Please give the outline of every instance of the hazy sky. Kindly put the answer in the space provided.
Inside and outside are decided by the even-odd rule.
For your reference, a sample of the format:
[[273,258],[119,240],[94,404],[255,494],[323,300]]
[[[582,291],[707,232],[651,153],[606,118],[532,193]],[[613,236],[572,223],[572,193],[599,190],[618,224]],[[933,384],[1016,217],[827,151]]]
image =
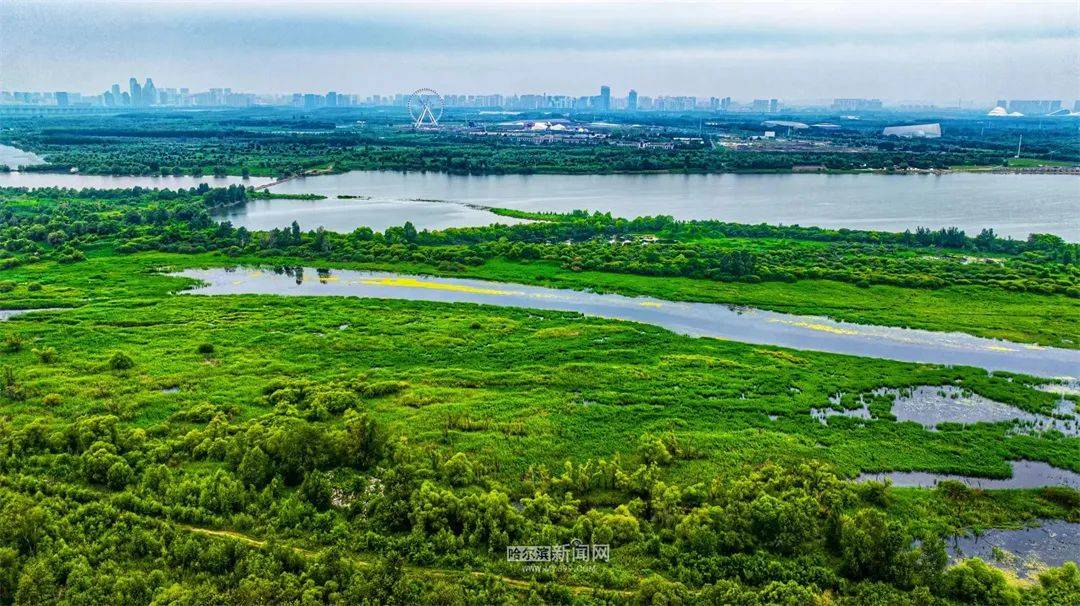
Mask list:
[[620,97],[631,86],[644,95],[683,94],[803,100],[850,96],[879,97],[894,101],[1017,98],[1080,99],[1080,1],[1038,2],[872,2],[517,2],[212,2],[155,1],[71,2],[0,0],[0,87],[6,90],[67,90],[97,93],[132,76],[151,76],[158,87],[224,87],[251,92],[337,91],[363,94],[401,92],[428,85],[443,92],[516,92],[594,94],[599,84],[609,84]]

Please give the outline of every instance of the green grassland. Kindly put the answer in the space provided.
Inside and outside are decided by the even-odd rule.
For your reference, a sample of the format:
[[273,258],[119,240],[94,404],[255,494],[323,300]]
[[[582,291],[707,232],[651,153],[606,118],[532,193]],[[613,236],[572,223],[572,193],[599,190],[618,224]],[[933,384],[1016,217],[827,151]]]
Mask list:
[[[959,383],[984,395],[1046,413],[1056,397],[973,369],[942,368],[681,337],[656,327],[580,317],[574,314],[477,306],[335,298],[296,299],[271,296],[204,297],[171,295],[192,281],[153,273],[156,268],[206,265],[207,259],[151,254],[92,257],[69,273],[56,266],[29,266],[7,273],[17,284],[37,280],[43,287],[32,301],[88,302],[78,308],[10,319],[6,329],[25,338],[25,347],[4,361],[29,367],[20,384],[39,397],[62,393],[62,404],[45,407],[30,397],[14,406],[22,422],[91,413],[115,414],[144,429],[189,407],[206,403],[225,412],[234,406],[242,419],[268,412],[258,396],[278,379],[304,380],[316,385],[361,380],[399,383],[401,393],[372,401],[378,419],[424,442],[439,442],[455,424],[470,426],[448,445],[508,467],[508,483],[531,463],[557,465],[567,458],[609,457],[641,433],[675,431],[691,446],[717,455],[692,464],[691,475],[710,474],[735,464],[814,458],[828,461],[846,475],[862,470],[922,469],[1007,475],[1006,458],[1040,458],[1080,470],[1080,460],[1066,456],[1071,441],[1004,440],[1004,426],[929,433],[913,424],[879,423],[872,432],[855,420],[833,419],[844,431],[822,426],[808,415],[811,407],[824,407],[830,395],[864,393],[877,387]],[[116,350],[132,356],[141,371],[116,376],[99,369]],[[56,364],[34,364],[32,349],[46,347],[64,352]],[[0,296],[0,305],[13,308],[30,302],[18,288]],[[215,345],[213,357],[201,356],[195,350],[203,341]]]
[[[1029,458],[1080,472],[1080,439],[1054,433],[1013,435],[1008,424],[947,425],[933,431],[889,419],[887,403],[875,399],[875,420],[831,417],[827,425],[809,415],[841,392],[853,407],[854,396],[887,386],[949,385],[1045,414],[1059,397],[1029,387],[1040,380],[957,366],[954,369],[687,337],[642,324],[595,319],[571,313],[346,297],[202,296],[178,293],[195,283],[166,273],[188,267],[307,264],[417,271],[696,300],[735,302],[877,323],[919,326],[1075,346],[1077,299],[1068,295],[1007,288],[1015,283],[958,263],[954,270],[980,283],[942,288],[860,285],[835,279],[741,281],[575,268],[558,257],[522,258],[497,242],[532,228],[496,228],[488,240],[464,248],[449,243],[379,242],[369,245],[316,232],[267,248],[213,248],[213,238],[230,238],[221,228],[205,223],[188,202],[18,195],[6,199],[4,246],[14,260],[0,270],[0,309],[51,308],[0,322],[0,604],[1072,604],[1080,596],[1080,573],[1072,564],[1022,584],[979,562],[947,566],[942,540],[954,533],[1021,525],[1044,517],[1080,521],[1080,493],[1067,489],[977,491],[949,481],[932,491],[845,482],[861,471],[926,470],[1006,478],[1009,461]],[[610,561],[532,569],[505,561],[507,545],[559,545],[575,539],[612,546]],[[834,249],[836,244],[746,237],[695,249],[724,263],[754,255]],[[1071,264],[1000,253],[1023,279],[1070,283]],[[590,240],[569,246],[586,256],[599,254]],[[488,238],[482,230],[452,235],[457,238]],[[48,217],[43,234],[30,217]],[[917,260],[928,251],[893,252]]]

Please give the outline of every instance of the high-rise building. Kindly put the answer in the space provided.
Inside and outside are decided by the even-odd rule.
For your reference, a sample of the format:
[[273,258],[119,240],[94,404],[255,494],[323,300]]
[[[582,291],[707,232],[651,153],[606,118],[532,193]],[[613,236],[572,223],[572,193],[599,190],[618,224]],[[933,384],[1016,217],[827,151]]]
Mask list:
[[69,104],[69,96],[67,92],[55,92],[54,97],[56,101],[56,105],[60,107],[67,107]]
[[732,98],[729,96],[721,99],[720,103],[720,107],[721,111],[729,111],[731,107],[732,103]]
[[777,113],[779,110],[779,106],[778,99],[770,99],[769,104],[769,113]]
[[1017,112],[1025,114],[1040,115],[1048,114],[1061,109],[1063,103],[1059,100],[1010,100],[1008,106],[1009,112]]
[[610,87],[605,85],[600,87],[599,104],[599,109],[602,111],[609,111],[611,107]]
[[325,101],[325,107],[338,107],[338,93],[334,91],[330,91],[326,94]]
[[832,105],[832,109],[844,111],[877,110],[882,109],[883,103],[878,99],[846,98],[836,98]]
[[147,77],[142,88],[142,105],[154,105],[158,104],[158,94],[156,88],[153,83],[151,78]]
[[636,111],[638,108],[638,94],[636,90],[631,89],[628,94],[627,101],[627,111]]
[[142,99],[141,88],[136,78],[132,77],[129,80],[130,104],[134,106],[138,106],[142,105]]
[[768,113],[770,110],[770,100],[764,99],[753,99],[751,107],[752,111],[759,113]]

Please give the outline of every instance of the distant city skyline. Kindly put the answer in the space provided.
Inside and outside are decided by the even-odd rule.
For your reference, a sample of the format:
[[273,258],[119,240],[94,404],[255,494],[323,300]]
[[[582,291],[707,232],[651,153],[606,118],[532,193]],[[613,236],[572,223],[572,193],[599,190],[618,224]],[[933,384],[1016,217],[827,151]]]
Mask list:
[[[997,99],[993,101],[958,101],[956,105],[939,105],[908,101],[890,103],[878,98],[838,98],[819,100],[784,101],[775,97],[749,100],[736,99],[730,96],[658,95],[643,95],[630,88],[625,96],[613,95],[610,85],[600,85],[597,95],[583,95],[516,93],[493,93],[489,94],[447,93],[441,95],[447,107],[484,109],[594,111],[693,111],[773,113],[817,108],[841,112],[879,111],[884,109],[917,110],[1006,108],[1015,115],[1044,115],[1061,111],[1068,114],[1066,99]],[[125,89],[117,82],[98,94],[75,91],[11,91],[0,89],[0,105],[54,106],[75,108],[228,107],[272,106],[301,108],[307,110],[327,108],[406,106],[411,93],[406,92],[364,95],[341,91],[313,92],[297,92],[285,94],[257,93],[234,90],[230,87],[214,87],[204,91],[193,91],[188,87],[157,87],[149,75],[141,84],[138,77],[131,76]],[[1080,111],[1080,100],[1076,100],[1073,112]]]
[[225,87],[261,94],[340,91],[356,94],[388,93],[428,86],[447,92],[592,95],[602,83],[621,99],[632,88],[640,94],[802,101],[860,97],[956,106],[957,99],[984,103],[998,98],[1080,99],[1080,14],[1075,1],[1005,2],[910,2],[889,7],[886,18],[879,7],[857,2],[571,3],[564,2],[448,3],[400,2],[181,2],[175,1],[88,2],[7,0],[0,4],[0,88],[5,90],[102,92],[122,74],[152,75],[161,84],[200,90]]
[[[777,98],[743,100],[717,96],[700,97],[691,95],[642,95],[630,88],[625,96],[613,95],[610,85],[601,85],[597,95],[582,95],[513,93],[475,94],[449,93],[441,95],[447,107],[485,109],[579,111],[607,112],[612,111],[694,111],[772,113],[816,108],[842,112],[861,112],[888,109],[912,110],[963,109],[984,109],[989,102],[974,101],[946,106],[916,103],[887,103],[878,98],[838,98],[808,102],[785,102]],[[141,84],[138,77],[131,76],[125,91],[117,81],[99,94],[86,94],[74,91],[9,91],[0,89],[0,107],[7,105],[49,106],[75,108],[231,107],[274,106],[309,110],[326,108],[406,106],[411,93],[406,92],[364,95],[338,91],[273,94],[235,91],[230,87],[217,87],[204,91],[193,91],[187,87],[157,87],[149,76]],[[1007,109],[1018,114],[1043,115],[1062,110],[1067,114],[1067,100],[997,99],[990,105],[997,110]],[[1074,111],[1080,110],[1080,100],[1075,100]]]

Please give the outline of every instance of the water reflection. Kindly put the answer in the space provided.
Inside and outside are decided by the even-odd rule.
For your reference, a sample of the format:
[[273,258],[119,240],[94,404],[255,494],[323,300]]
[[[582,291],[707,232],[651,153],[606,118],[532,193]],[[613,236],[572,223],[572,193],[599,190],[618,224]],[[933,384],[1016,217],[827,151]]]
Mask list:
[[953,560],[978,557],[999,567],[1011,571],[1021,578],[1029,577],[1048,566],[1059,566],[1069,561],[1075,562],[1080,556],[1080,524],[1054,520],[1041,520],[1040,525],[1016,530],[993,529],[978,535],[955,538],[950,550]]
[[660,326],[680,334],[913,362],[975,366],[993,370],[1004,370],[1048,377],[1080,375],[1080,351],[1023,345],[953,333],[854,324],[818,317],[800,316],[717,304],[676,302],[645,297],[632,297],[476,280],[403,275],[394,273],[341,270],[328,271],[323,279],[307,279],[307,274],[317,270],[266,271],[256,268],[222,269],[190,269],[177,274],[205,281],[205,286],[189,293],[208,295],[237,294],[271,294],[291,296],[347,296],[480,304],[577,312],[591,316],[640,322]]
[[13,170],[17,169],[22,166],[29,166],[43,164],[45,163],[44,158],[32,152],[26,151],[10,146],[0,144],[0,165],[5,166]]
[[5,321],[14,317],[36,312],[51,311],[57,311],[65,308],[35,308],[33,309],[0,309],[0,321]]
[[201,177],[187,176],[125,176],[89,175],[66,173],[13,172],[5,173],[0,171],[0,187],[13,187],[40,188],[53,187],[79,189],[89,188],[100,189],[124,189],[136,187],[155,189],[189,189],[205,183],[212,187],[225,187],[231,185],[257,186],[270,182],[270,177],[253,177],[246,179],[236,176],[223,177],[205,176]]
[[484,226],[495,223],[507,225],[522,223],[523,220],[500,216],[484,209],[461,204],[426,200],[384,199],[340,199],[331,198],[320,200],[277,199],[249,201],[246,205],[231,207],[215,213],[216,220],[228,220],[235,226],[255,231],[263,231],[285,227],[296,221],[302,229],[308,230],[322,227],[330,231],[345,233],[364,226],[380,232],[390,227],[400,226],[410,220],[418,230],[439,230],[457,227]]
[[[794,174],[730,175],[503,175],[465,176],[418,172],[358,171],[294,179],[270,188],[276,193],[316,193],[332,197],[350,195],[352,200],[258,200],[228,217],[237,224],[256,230],[288,226],[294,219],[306,228],[323,227],[346,233],[360,226],[401,225],[408,219],[421,228],[490,224],[492,216],[467,205],[481,205],[543,211],[597,210],[624,217],[664,214],[680,219],[712,219],[751,224],[761,223],[894,231],[957,226],[972,234],[989,227],[1001,235],[1024,239],[1031,233],[1054,233],[1070,241],[1080,241],[1080,178],[1056,175],[972,174],[919,175],[824,175]],[[221,179],[185,177],[117,177],[48,173],[0,173],[0,186],[49,187],[191,187],[205,181],[218,186],[240,181],[236,178]],[[259,185],[269,180],[253,177],[244,184]],[[431,201],[455,201],[459,206]]]
[[1054,416],[1031,413],[1010,405],[994,401],[955,386],[921,386],[902,390],[878,390],[874,395],[889,395],[895,398],[891,411],[898,421],[912,421],[934,430],[940,423],[960,423],[965,424],[983,422],[993,423],[1012,421],[1016,424],[1015,431],[1024,432],[1056,430],[1071,436],[1080,435],[1080,423],[1072,413],[1072,403],[1064,400],[1058,405]]
[[[274,192],[364,195],[383,200],[434,199],[535,211],[599,210],[623,217],[664,214],[680,219],[713,219],[752,224],[761,223],[895,231],[925,227],[958,226],[973,235],[988,227],[1000,234],[1023,239],[1031,233],[1053,233],[1072,241],[1080,241],[1080,212],[1076,211],[1080,193],[1080,178],[1058,175],[974,174],[915,175],[731,174],[693,175],[658,174],[642,175],[500,175],[468,176],[429,172],[355,171],[341,174],[312,176],[286,182],[272,188]],[[406,217],[415,209],[399,203],[398,217]]]
[[861,474],[856,478],[856,482],[873,481],[890,481],[894,486],[930,488],[945,480],[957,481],[973,488],[988,489],[1028,489],[1049,486],[1067,486],[1080,490],[1080,475],[1070,470],[1058,468],[1043,462],[1022,460],[1012,462],[1012,477],[1003,479],[916,471],[903,471],[868,473]]

